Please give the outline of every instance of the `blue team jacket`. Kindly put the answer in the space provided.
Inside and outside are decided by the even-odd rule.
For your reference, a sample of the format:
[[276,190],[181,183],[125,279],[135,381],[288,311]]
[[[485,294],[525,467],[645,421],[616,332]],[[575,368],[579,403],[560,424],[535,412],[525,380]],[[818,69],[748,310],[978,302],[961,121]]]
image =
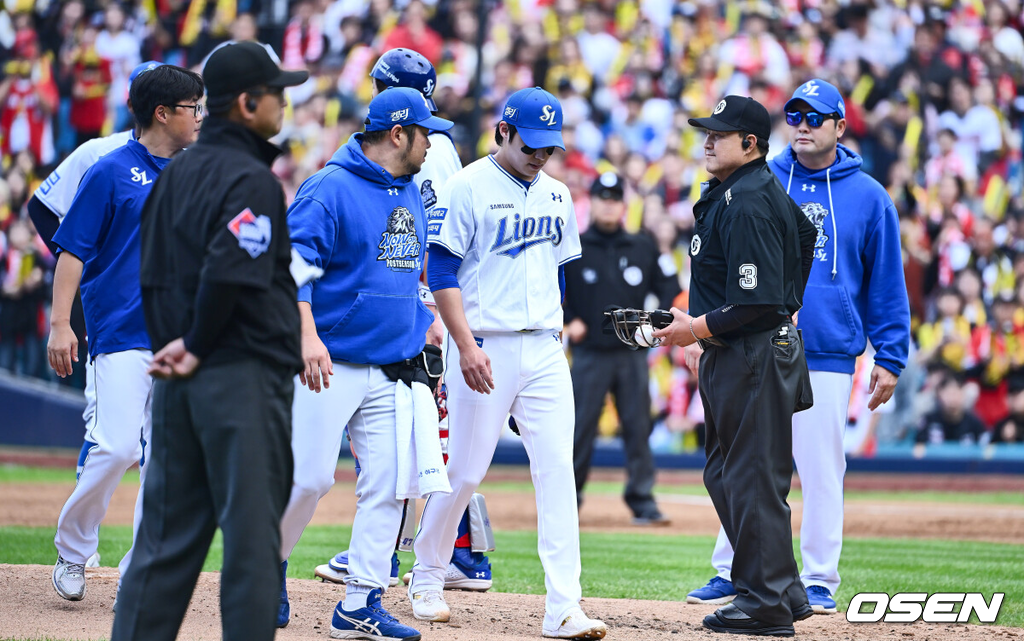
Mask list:
[[287,214],[292,244],[305,260],[325,270],[322,278],[299,289],[298,300],[310,302],[318,334],[334,360],[352,363],[384,365],[413,357],[424,349],[426,331],[434,317],[418,297],[418,283],[426,253],[426,216],[420,193],[410,175],[396,178],[363,154],[361,147],[362,134],[355,134],[337,151],[327,165],[302,184]]
[[825,169],[812,171],[799,164],[789,146],[769,162],[769,166],[818,231],[814,263],[805,292],[798,320],[804,338],[807,361],[811,370],[854,373],[856,357],[863,352],[868,338],[876,350],[875,363],[898,375],[906,365],[910,338],[910,313],[902,261],[899,224],[896,210],[884,187],[861,170],[862,158],[840,143],[835,164]]

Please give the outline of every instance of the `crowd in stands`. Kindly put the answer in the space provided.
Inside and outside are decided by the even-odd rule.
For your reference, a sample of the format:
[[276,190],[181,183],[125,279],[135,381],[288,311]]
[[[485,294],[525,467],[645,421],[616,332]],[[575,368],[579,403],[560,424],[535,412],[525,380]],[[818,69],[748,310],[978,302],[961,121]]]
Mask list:
[[[212,48],[230,39],[257,39],[272,45],[286,68],[309,68],[312,79],[290,92],[287,124],[277,141],[288,151],[275,166],[289,196],[360,126],[370,94],[369,70],[380,53],[395,46],[416,49],[433,62],[439,74],[434,98],[442,115],[458,123],[452,134],[465,163],[492,151],[494,126],[505,98],[518,88],[541,85],[563,101],[566,152],[555,155],[545,169],[572,190],[581,230],[588,226],[588,187],[597,174],[612,169],[626,178],[627,228],[651,233],[687,288],[692,209],[704,179],[702,134],[685,124],[690,115],[706,115],[724,94],[751,95],[777,117],[769,154],[781,153],[788,141],[781,108],[796,86],[816,76],[839,86],[846,99],[848,128],[841,142],[863,156],[863,169],[886,187],[899,212],[914,333],[911,362],[874,434],[883,441],[988,443],[1024,441],[1024,171],[1021,149],[1024,120],[1024,7],[1021,0],[783,0],[776,2],[705,0],[143,0],[122,3],[100,0],[5,0],[0,17],[0,149],[3,155],[0,210],[0,368],[47,379],[44,355],[50,280],[54,261],[28,222],[24,203],[57,162],[83,141],[131,126],[125,103],[128,73],[148,58],[199,69]],[[700,440],[700,404],[680,353],[651,350],[653,410],[660,416],[655,440],[663,450],[694,449]],[[867,422],[867,410],[851,402],[851,421]]]

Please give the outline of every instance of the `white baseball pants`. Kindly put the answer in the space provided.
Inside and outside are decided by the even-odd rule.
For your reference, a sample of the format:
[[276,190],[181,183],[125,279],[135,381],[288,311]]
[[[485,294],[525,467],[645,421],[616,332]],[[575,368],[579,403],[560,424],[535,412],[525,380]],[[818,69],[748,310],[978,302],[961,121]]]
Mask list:
[[352,446],[361,468],[356,485],[357,506],[349,550],[349,570],[345,580],[347,588],[346,608],[351,609],[347,592],[367,592],[375,588],[387,589],[390,580],[391,560],[400,527],[404,502],[395,498],[397,481],[397,448],[395,426],[395,383],[387,378],[378,366],[334,362],[334,375],[330,380],[330,386],[319,393],[312,392],[295,378],[296,389],[293,410],[292,446],[294,459],[293,489],[281,523],[282,559],[287,559],[314,514],[318,501],[333,485],[344,429],[347,423]]
[[[843,441],[853,377],[848,374],[811,370],[810,375],[814,399],[814,407],[793,415],[793,454],[801,483],[803,507],[800,541],[802,564],[801,579],[805,586],[817,585],[826,587],[834,595],[841,584],[838,567],[842,546],[843,520],[843,483],[846,467]],[[733,550],[724,529],[720,529],[711,562],[721,578],[731,580]]]
[[545,628],[556,628],[569,611],[579,606],[581,596],[579,530],[573,467],[574,406],[570,371],[556,333],[546,331],[530,333],[480,333],[483,349],[490,359],[495,389],[488,395],[470,390],[459,368],[459,351],[453,340],[447,340],[446,363],[447,404],[449,425],[448,473],[453,492],[449,495],[432,495],[426,502],[413,548],[417,558],[410,591],[443,590],[446,567],[451,559],[458,525],[471,497],[486,474],[509,413],[516,419],[529,459],[538,512],[538,553],[545,572],[546,597]]
[[[152,359],[152,351],[138,349],[95,356],[93,365],[95,404],[92,419],[88,423],[85,439],[97,444],[89,451],[74,490],[62,509],[58,520],[55,544],[60,556],[72,563],[83,563],[97,551],[99,526],[106,514],[111,497],[126,471],[135,463],[149,458],[152,425],[151,418],[152,379],[147,371]],[[133,544],[141,521],[144,483],[148,466],[140,466],[140,485],[134,513]],[[119,565],[119,571],[123,576],[131,559],[133,549],[129,549]]]

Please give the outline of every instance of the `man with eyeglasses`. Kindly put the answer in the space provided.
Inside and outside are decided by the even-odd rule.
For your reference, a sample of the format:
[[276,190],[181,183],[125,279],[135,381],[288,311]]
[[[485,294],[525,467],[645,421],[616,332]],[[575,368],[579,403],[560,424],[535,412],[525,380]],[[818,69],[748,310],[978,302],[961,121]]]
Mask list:
[[446,349],[449,428],[448,471],[453,493],[431,497],[425,505],[414,547],[416,558],[408,593],[416,619],[446,622],[452,616],[442,594],[460,520],[491,461],[508,414],[515,418],[531,461],[538,508],[538,552],[545,571],[547,595],[542,635],[560,638],[602,638],[607,630],[603,622],[586,617],[579,604],[581,598],[578,518],[573,467],[574,406],[571,376],[559,337],[563,324],[564,264],[581,257],[581,246],[569,188],[541,171],[557,147],[562,150],[562,106],[552,94],[538,87],[520,90],[509,97],[494,133],[499,150],[456,173],[443,187],[429,221],[430,260],[427,279],[448,334]]
[[[871,411],[891,398],[899,375],[907,363],[910,335],[910,314],[902,261],[898,215],[885,189],[861,169],[862,157],[838,142],[846,130],[845,104],[839,91],[829,83],[815,78],[798,87],[784,109],[793,142],[768,164],[817,231],[813,269],[805,291],[804,306],[799,315],[799,326],[804,338],[815,407],[793,417],[793,455],[801,481],[803,509],[801,532],[802,581],[812,608],[821,615],[837,612],[834,596],[840,584],[838,568],[842,544],[843,518],[843,482],[846,466],[843,441],[855,363],[870,340],[876,351],[869,389]],[[711,562],[719,573],[706,587],[691,593],[687,601],[708,603],[710,599],[730,599],[735,593],[730,578],[734,551],[721,530]]]
[[[269,168],[280,149],[266,141],[280,130],[285,104],[283,89],[306,81],[307,71],[283,72],[257,43],[239,43],[217,50],[204,67],[209,115],[197,142],[171,162],[153,186],[142,215],[140,280],[146,325],[155,353],[149,372],[158,379],[153,386],[153,442],[137,549],[120,591],[111,639],[175,639],[216,530],[222,530],[224,547],[221,599],[222,639],[270,641],[274,636],[280,580],[280,520],[291,488],[292,460],[290,445],[293,377],[300,369],[299,318],[294,303],[297,287],[290,272],[291,254],[283,190]],[[195,101],[167,100],[179,115],[195,122]]]
[[[130,98],[139,126],[139,136],[101,158],[86,172],[62,222],[51,240],[60,251],[54,276],[50,334],[47,349],[50,365],[61,378],[70,375],[78,358],[78,337],[71,326],[71,308],[81,286],[97,404],[87,426],[86,442],[91,443],[75,488],[59,515],[55,544],[59,555],[51,577],[57,594],[68,600],[81,600],[85,594],[84,563],[97,552],[99,527],[115,489],[129,467],[142,460],[134,533],[137,537],[151,452],[151,379],[147,371],[152,359],[150,339],[146,330],[139,279],[140,220],[144,204],[157,178],[173,157],[195,141],[202,119],[173,106],[178,103],[198,104],[205,88],[199,74],[166,64],[144,74],[132,84]],[[119,572],[123,577],[134,552],[131,548],[120,563]]]
[[[292,446],[295,462],[293,489],[282,522],[282,558],[287,559],[313,515],[319,500],[332,487],[345,425],[361,469],[356,486],[357,504],[348,553],[344,600],[334,609],[331,637],[419,640],[420,632],[399,622],[381,605],[381,596],[390,584],[394,546],[399,534],[405,498],[423,498],[434,491],[449,491],[436,433],[437,409],[429,393],[410,403],[394,376],[395,369],[416,360],[425,351],[427,331],[435,318],[419,298],[418,285],[426,253],[428,219],[414,175],[420,171],[430,147],[429,132],[450,130],[454,123],[432,115],[429,103],[419,90],[406,87],[387,88],[371,101],[364,132],[353,135],[320,171],[302,183],[287,216],[293,246],[305,261],[325,271],[318,280],[300,288],[297,296],[304,366],[295,384],[294,427]],[[436,464],[400,470],[399,425],[409,413],[414,429],[428,432],[425,442],[416,439],[417,457],[430,455]],[[421,479],[415,488],[399,484],[403,474]]]
[[[767,110],[752,98],[730,95],[719,101],[710,117],[689,119],[691,125],[706,130],[705,151],[706,168],[713,177],[694,206],[695,225],[690,247],[692,272],[688,314],[672,307],[673,323],[653,334],[687,350],[686,361],[697,376],[705,413],[707,462],[702,476],[726,534],[736,550],[732,574],[736,599],[704,618],[703,625],[716,632],[774,636],[794,636],[793,622],[813,615],[793,557],[790,512],[787,502],[792,476],[792,421],[794,413],[811,406],[810,389],[802,341],[793,323],[812,265],[815,230],[765,164],[772,124]],[[692,361],[699,353],[699,367]]]

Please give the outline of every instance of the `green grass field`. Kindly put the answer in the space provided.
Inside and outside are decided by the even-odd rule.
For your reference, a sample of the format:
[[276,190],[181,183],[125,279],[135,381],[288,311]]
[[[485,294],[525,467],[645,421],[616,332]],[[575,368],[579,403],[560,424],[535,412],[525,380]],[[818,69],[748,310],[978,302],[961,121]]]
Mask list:
[[[1024,628],[1024,545],[935,540],[846,538],[840,570],[844,581],[837,600],[844,610],[851,595],[860,592],[983,592],[988,598],[994,592],[1006,592],[998,624]],[[628,533],[581,533],[583,592],[588,597],[682,601],[688,591],[703,584],[713,575],[709,560],[715,539],[707,536],[667,536],[640,532]],[[536,554],[536,533],[531,531],[496,531],[497,551],[491,555],[495,591],[538,594],[544,590],[543,572]],[[312,578],[312,569],[348,545],[350,528],[346,526],[311,526],[306,530],[289,563],[289,578]],[[0,527],[0,561],[17,564],[50,564],[54,562],[53,528]],[[100,535],[100,552],[104,566],[115,566],[130,544],[131,530],[128,526],[103,526]],[[16,482],[68,482],[69,471],[0,466],[0,484]],[[1021,503],[999,493],[971,495],[973,503],[1014,504]],[[219,570],[223,550],[218,534],[204,569]],[[519,491],[529,488],[529,483],[488,483],[484,491]],[[962,496],[912,494],[914,501],[962,501]],[[622,489],[614,483],[596,484],[592,492],[618,494]],[[698,496],[703,488],[686,486],[664,488]],[[412,566],[412,554],[401,553],[403,572]],[[898,500],[899,494],[872,493],[864,495]]]

